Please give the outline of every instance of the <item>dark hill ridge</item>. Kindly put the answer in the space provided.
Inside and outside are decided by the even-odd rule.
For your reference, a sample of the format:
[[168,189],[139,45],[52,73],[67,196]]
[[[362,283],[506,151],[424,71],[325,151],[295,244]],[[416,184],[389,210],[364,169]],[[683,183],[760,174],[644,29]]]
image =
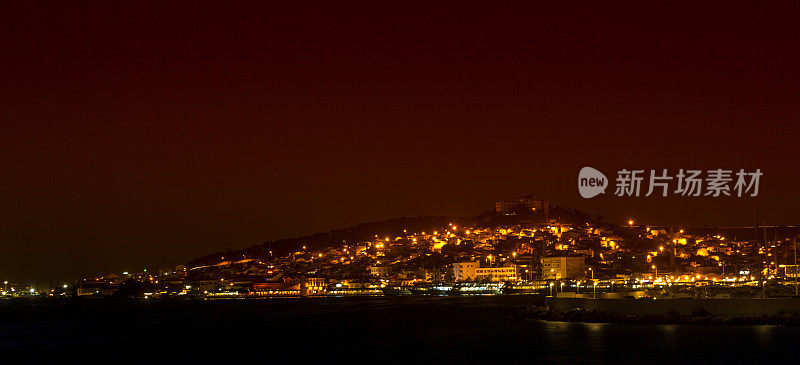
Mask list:
[[[482,213],[476,217],[417,216],[396,218],[382,221],[364,223],[349,227],[302,237],[290,238],[267,242],[244,249],[213,253],[193,260],[186,265],[190,268],[214,264],[224,260],[251,258],[267,258],[271,250],[274,256],[282,256],[294,251],[299,251],[304,244],[309,250],[316,250],[328,247],[339,247],[345,243],[352,244],[374,239],[376,235],[394,237],[404,235],[404,229],[409,233],[416,233],[426,231],[444,230],[451,223],[461,226],[490,227],[520,224],[538,224],[546,222],[548,217],[541,213],[521,215],[497,215],[493,209]],[[594,221],[588,214],[576,209],[557,206],[552,206],[549,213],[549,218],[564,223],[582,224],[586,222]],[[603,217],[598,217],[597,221],[601,221]]]
[[321,249],[327,247],[338,247],[345,243],[351,244],[373,239],[376,234],[380,237],[388,236],[395,237],[403,235],[405,230],[410,233],[427,231],[442,230],[451,223],[461,225],[475,223],[476,218],[436,217],[418,216],[420,217],[405,217],[366,223],[322,233],[318,233],[308,236],[276,240],[242,249],[216,253],[204,256],[193,260],[186,265],[190,268],[213,264],[223,261],[223,257],[227,259],[244,258],[267,258],[271,249],[275,256],[285,255],[290,252],[299,250],[304,244],[309,249]]

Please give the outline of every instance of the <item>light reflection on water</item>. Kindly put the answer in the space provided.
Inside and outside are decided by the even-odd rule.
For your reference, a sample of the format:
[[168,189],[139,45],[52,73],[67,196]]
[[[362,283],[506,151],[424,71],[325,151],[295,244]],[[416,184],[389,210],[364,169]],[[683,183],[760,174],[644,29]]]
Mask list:
[[542,351],[547,354],[546,358],[558,361],[581,360],[612,361],[620,361],[619,355],[623,354],[626,361],[668,362],[680,359],[708,362],[712,363],[725,362],[764,361],[764,356],[789,359],[794,350],[794,339],[800,338],[800,328],[766,325],[744,326],[653,324],[554,322],[539,321],[534,327],[542,332],[538,336],[543,346]]
[[754,331],[756,336],[763,346],[770,346],[773,342],[773,337],[775,334],[777,327],[772,325],[760,325],[758,326],[753,326]]

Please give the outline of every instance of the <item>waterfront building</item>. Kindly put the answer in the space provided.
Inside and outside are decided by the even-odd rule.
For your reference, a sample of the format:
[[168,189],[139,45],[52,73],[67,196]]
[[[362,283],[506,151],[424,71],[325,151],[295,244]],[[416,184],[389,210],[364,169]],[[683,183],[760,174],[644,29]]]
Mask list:
[[453,271],[456,281],[477,281],[487,279],[491,281],[498,281],[517,280],[517,273],[516,266],[512,265],[501,267],[497,267],[481,268],[479,261],[474,261],[472,262],[458,262],[453,264]]
[[542,257],[542,278],[546,280],[552,280],[574,278],[581,278],[585,276],[585,256],[582,255],[578,256],[558,256]]
[[319,295],[324,294],[327,283],[326,278],[313,277],[309,278],[305,278],[302,282],[302,287],[301,287],[303,295]]
[[370,274],[373,276],[380,278],[386,278],[388,277],[390,272],[390,268],[387,266],[371,266],[373,267],[369,267]]
[[453,271],[456,281],[470,281],[475,280],[476,276],[476,269],[481,266],[477,260],[473,262],[458,262],[452,264]]
[[487,279],[491,281],[513,281],[517,280],[517,271],[515,265],[511,265],[509,266],[500,267],[484,268],[480,268],[476,269],[476,278],[479,280]]
[[301,284],[298,282],[265,282],[261,283],[254,283],[252,286],[252,293],[256,296],[275,296],[279,295],[288,296],[298,296],[302,294]]

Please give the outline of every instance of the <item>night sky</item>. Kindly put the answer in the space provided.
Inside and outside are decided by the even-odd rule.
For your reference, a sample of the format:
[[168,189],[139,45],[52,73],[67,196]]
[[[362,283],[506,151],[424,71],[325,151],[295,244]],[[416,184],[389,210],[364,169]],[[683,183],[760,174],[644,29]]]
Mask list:
[[[558,8],[456,2],[434,6],[408,2],[274,2],[273,6],[208,7],[154,3],[89,2],[68,6],[24,1],[3,5],[0,25],[0,277],[14,280],[63,278],[179,264],[208,253],[399,216],[436,215],[474,215],[492,208],[495,200],[531,194],[619,222],[631,217],[644,224],[751,225],[754,208],[768,224],[800,224],[797,157],[800,131],[800,8],[780,1],[768,8],[724,2],[700,5],[687,2],[637,2],[635,6],[580,5]],[[612,175],[619,169],[760,169],[764,172],[758,198],[619,198],[607,195],[588,200],[577,195],[577,172],[588,165]]]

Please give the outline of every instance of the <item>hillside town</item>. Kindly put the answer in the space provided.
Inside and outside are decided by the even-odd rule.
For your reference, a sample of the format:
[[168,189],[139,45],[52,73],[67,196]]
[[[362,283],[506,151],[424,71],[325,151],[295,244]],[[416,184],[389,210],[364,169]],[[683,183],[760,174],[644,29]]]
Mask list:
[[603,222],[602,217],[590,218],[584,214],[559,215],[549,202],[529,196],[497,202],[489,224],[476,224],[477,220],[456,219],[430,231],[410,231],[404,228],[401,234],[374,233],[370,239],[342,242],[339,246],[313,247],[301,243],[280,255],[266,249],[261,253],[248,255],[248,251],[233,251],[215,256],[213,260],[157,270],[145,269],[140,272],[123,272],[40,287],[4,282],[1,294],[5,297],[33,296],[246,298],[284,296],[403,295],[444,295],[572,292],[576,294],[635,290],[643,288],[730,288],[747,294],[779,295],[796,291],[796,252],[791,227],[743,227],[729,236],[723,230],[643,225],[632,219],[618,224]]

